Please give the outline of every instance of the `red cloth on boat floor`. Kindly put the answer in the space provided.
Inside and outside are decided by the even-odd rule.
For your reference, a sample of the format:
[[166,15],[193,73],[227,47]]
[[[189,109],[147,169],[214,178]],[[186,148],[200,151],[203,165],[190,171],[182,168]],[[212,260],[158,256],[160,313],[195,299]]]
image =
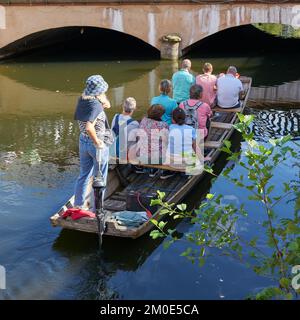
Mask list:
[[62,218],[64,218],[64,219],[70,216],[72,220],[77,220],[83,217],[87,217],[94,218],[96,217],[95,213],[88,211],[77,208],[70,208],[72,209],[68,209],[63,213]]

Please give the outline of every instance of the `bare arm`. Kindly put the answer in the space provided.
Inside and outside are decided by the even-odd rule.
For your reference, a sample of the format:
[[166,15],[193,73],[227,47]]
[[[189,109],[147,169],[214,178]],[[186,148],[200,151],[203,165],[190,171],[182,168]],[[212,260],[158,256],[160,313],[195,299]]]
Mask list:
[[245,90],[241,90],[239,94],[239,98],[242,99],[246,98],[245,97],[245,93],[246,94]]
[[196,140],[193,139],[192,144],[193,151],[196,153]]
[[95,127],[94,127],[96,120],[92,123],[88,121],[86,124],[86,130],[89,136],[90,137],[97,148],[103,148],[103,141],[101,140],[97,137]]

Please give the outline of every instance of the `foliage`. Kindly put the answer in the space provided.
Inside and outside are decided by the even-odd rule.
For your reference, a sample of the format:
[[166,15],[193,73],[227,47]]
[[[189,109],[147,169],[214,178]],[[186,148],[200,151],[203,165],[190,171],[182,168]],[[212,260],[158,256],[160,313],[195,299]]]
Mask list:
[[256,23],[258,24],[254,24],[255,27],[262,31],[275,36],[279,36],[285,38],[299,38],[300,36],[300,30],[299,28],[295,28],[290,25],[276,24],[260,23]]
[[[197,210],[189,212],[185,204],[175,205],[164,202],[165,193],[158,191],[158,198],[152,201],[152,205],[161,205],[160,215],[167,215],[177,219],[189,218],[196,228],[179,239],[176,230],[167,229],[167,222],[152,220],[156,227],[151,233],[152,238],[166,237],[165,248],[169,246],[176,241],[187,241],[188,245],[186,250],[181,254],[193,263],[197,262],[199,266],[203,266],[210,253],[212,247],[217,248],[221,254],[228,255],[237,259],[253,269],[257,274],[270,277],[278,286],[266,288],[256,295],[255,299],[269,299],[276,298],[291,299],[297,296],[297,292],[293,288],[291,271],[292,267],[300,263],[300,193],[299,189],[300,173],[299,154],[287,143],[292,141],[290,136],[277,139],[270,139],[268,144],[258,144],[253,138],[253,134],[250,129],[250,125],[253,120],[253,116],[238,114],[240,122],[234,128],[240,132],[245,142],[246,148],[238,152],[232,152],[230,140],[225,142],[222,151],[228,154],[228,159],[237,162],[243,167],[246,174],[236,178],[230,168],[225,169],[222,174],[229,181],[250,193],[249,200],[260,203],[262,208],[260,221],[256,222],[263,230],[259,237],[244,239],[236,230],[237,223],[242,219],[251,219],[251,212],[246,212],[243,205],[239,206],[227,203],[223,195],[206,194],[206,199]],[[299,169],[299,175],[291,181],[285,181],[282,186],[271,184],[274,173],[274,168],[284,164],[287,159],[295,159],[294,170]],[[287,218],[281,218],[276,210],[283,201],[294,201],[294,212],[289,213]],[[277,194],[279,188],[281,195]]]

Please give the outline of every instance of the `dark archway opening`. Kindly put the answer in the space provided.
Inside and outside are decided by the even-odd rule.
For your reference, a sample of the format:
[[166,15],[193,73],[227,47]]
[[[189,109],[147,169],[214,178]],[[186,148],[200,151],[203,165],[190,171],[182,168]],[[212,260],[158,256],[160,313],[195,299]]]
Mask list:
[[256,55],[278,52],[282,53],[291,52],[300,53],[300,39],[292,38],[285,38],[268,33],[261,30],[252,25],[245,25],[243,26],[235,27],[224,30],[203,39],[184,49],[182,54],[194,57],[200,57],[208,55],[211,56],[218,56],[226,54],[237,56],[241,54]]
[[92,27],[67,27],[47,30],[30,35],[11,44],[0,50],[0,56],[4,55],[11,59],[16,59],[24,61],[78,61],[103,60],[144,59],[158,59],[160,54],[158,50],[140,39],[124,33],[107,29]]

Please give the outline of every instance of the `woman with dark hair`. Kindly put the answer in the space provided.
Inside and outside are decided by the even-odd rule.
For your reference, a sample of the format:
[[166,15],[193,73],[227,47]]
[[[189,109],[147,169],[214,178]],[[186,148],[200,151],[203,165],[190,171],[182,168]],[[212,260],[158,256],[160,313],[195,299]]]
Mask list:
[[[164,106],[157,104],[150,106],[147,112],[147,117],[144,117],[141,122],[139,128],[139,133],[138,135],[139,139],[138,144],[139,158],[141,162],[149,164],[161,164],[165,155],[166,150],[168,141],[168,124],[162,121],[162,117],[165,111]],[[158,172],[152,169],[151,176],[156,174]]]
[[170,165],[185,165],[188,158],[195,154],[196,150],[196,130],[192,127],[185,124],[186,119],[186,115],[184,110],[178,107],[173,112],[173,123],[169,129],[169,136],[168,149],[167,154],[170,160]]
[[187,100],[181,103],[179,106],[181,108],[185,111],[186,117],[185,123],[190,126],[191,126],[197,130],[200,129],[203,133],[203,138],[207,137],[208,133],[209,121],[212,115],[212,111],[210,107],[207,103],[203,102],[202,99],[203,90],[202,86],[196,84],[190,87],[190,99]]

